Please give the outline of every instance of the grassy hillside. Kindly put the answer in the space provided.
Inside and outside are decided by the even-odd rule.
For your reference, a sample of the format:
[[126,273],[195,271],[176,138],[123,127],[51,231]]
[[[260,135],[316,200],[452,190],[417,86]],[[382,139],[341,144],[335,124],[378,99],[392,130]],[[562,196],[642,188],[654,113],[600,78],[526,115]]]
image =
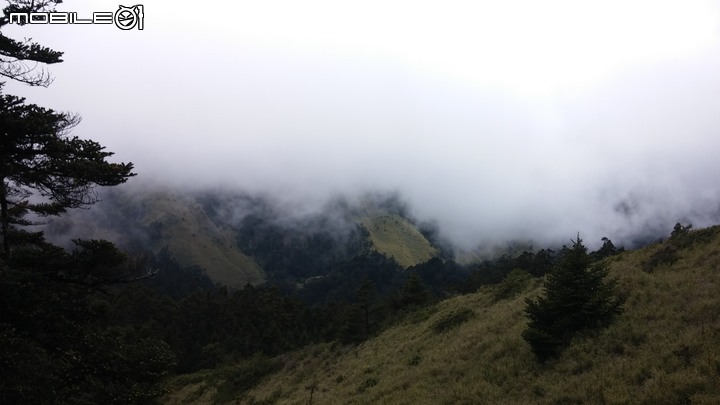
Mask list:
[[367,229],[374,249],[383,254],[394,259],[397,263],[406,268],[418,264],[423,263],[436,256],[438,252],[422,234],[418,231],[417,227],[401,216],[393,214],[368,213],[358,220]]
[[485,287],[476,293],[453,298],[410,315],[403,323],[356,347],[333,344],[314,346],[273,359],[254,359],[236,366],[183,377],[175,382],[176,388],[165,403],[203,403],[366,404],[370,403],[411,404],[529,403],[552,404],[596,403],[635,404],[720,403],[720,273],[720,227],[690,233],[681,243],[668,241],[611,258],[611,275],[619,278],[619,285],[628,295],[624,313],[607,329],[576,340],[559,358],[543,365],[536,361],[520,334],[525,327],[524,299],[540,294],[541,280],[529,279],[521,283],[518,294],[505,299],[498,299],[509,290],[507,285]]
[[168,193],[151,193],[143,199],[144,211],[143,223],[149,225],[154,223],[159,229],[159,243],[163,246],[153,246],[157,250],[166,245],[180,263],[186,265],[197,265],[205,269],[213,281],[232,287],[241,287],[248,283],[256,284],[263,281],[263,271],[252,258],[242,253],[236,246],[233,231],[216,226],[196,203]]
[[[383,200],[365,202],[362,208],[347,205],[331,206],[328,211],[304,218],[291,218],[281,209],[274,206],[272,202],[242,194],[238,195],[208,192],[189,194],[171,189],[139,190],[113,193],[108,199],[105,210],[91,217],[81,215],[65,224],[57,221],[54,232],[68,240],[66,232],[75,232],[74,237],[103,238],[142,249],[147,248],[157,252],[166,246],[182,266],[196,265],[204,268],[213,281],[231,287],[243,287],[246,283],[257,284],[280,274],[299,279],[327,274],[330,263],[352,259],[367,243],[351,238],[368,239],[371,247],[405,267],[423,263],[439,253],[413,224],[393,211],[394,205]],[[367,236],[363,233],[348,235],[343,230],[352,229],[359,223],[368,230]]]

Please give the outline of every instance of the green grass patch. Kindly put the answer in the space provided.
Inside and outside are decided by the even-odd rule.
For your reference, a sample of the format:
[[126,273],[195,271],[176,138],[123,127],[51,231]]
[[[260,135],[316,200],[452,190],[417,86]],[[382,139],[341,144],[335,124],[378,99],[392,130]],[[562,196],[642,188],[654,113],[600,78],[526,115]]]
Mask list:
[[217,392],[213,400],[217,403],[225,403],[230,401],[242,394],[246,390],[254,386],[268,375],[278,370],[280,365],[278,361],[262,355],[257,355],[232,366],[222,367],[214,377],[218,380],[217,388]]
[[530,284],[532,280],[532,276],[524,270],[516,269],[508,273],[503,281],[495,287],[495,290],[493,296],[496,301],[512,298],[524,291]]
[[458,311],[447,314],[442,317],[436,321],[432,325],[432,330],[436,333],[443,333],[458,327],[469,320],[474,316],[474,312],[469,309],[463,309]]
[[438,252],[413,224],[398,215],[369,215],[363,217],[359,220],[369,233],[371,242],[375,250],[393,259],[404,268],[423,263],[438,255]]

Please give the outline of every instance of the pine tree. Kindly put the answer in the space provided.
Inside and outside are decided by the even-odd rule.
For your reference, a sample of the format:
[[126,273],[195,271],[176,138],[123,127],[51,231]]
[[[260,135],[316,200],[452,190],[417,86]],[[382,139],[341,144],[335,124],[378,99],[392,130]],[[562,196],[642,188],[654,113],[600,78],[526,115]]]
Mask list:
[[623,299],[616,294],[616,280],[607,280],[608,268],[604,262],[592,262],[579,235],[571,248],[566,250],[560,262],[548,275],[543,288],[543,295],[535,299],[527,299],[525,312],[529,320],[528,327],[523,333],[523,337],[530,345],[533,351],[540,360],[544,361],[559,354],[578,332],[607,326],[622,310]]
[[[0,33],[0,75],[33,86],[49,86],[53,80],[51,76],[44,66],[62,62],[63,52],[57,51],[34,42],[30,38],[22,41],[15,40]],[[8,4],[0,15],[0,29],[10,23],[9,17],[11,13],[55,12],[55,4],[60,4],[63,0],[8,0]],[[23,26],[22,22],[14,22]]]
[[66,209],[91,205],[98,201],[94,190],[95,186],[109,186],[121,184],[134,175],[132,163],[110,163],[105,160],[113,154],[96,142],[66,135],[80,121],[77,116],[61,113],[32,104],[25,104],[24,99],[10,95],[0,95],[0,222],[3,240],[2,255],[8,258],[12,246],[41,243],[42,235],[38,233],[33,234],[22,230],[22,226],[33,224],[27,218],[30,213],[42,216],[62,214]]
[[[140,261],[120,251],[110,241],[74,241],[77,248],[70,253],[45,241],[42,232],[26,231],[37,216],[59,215],[68,209],[88,206],[98,201],[94,187],[119,185],[134,175],[132,163],[109,163],[106,159],[112,155],[96,142],[68,136],[68,132],[79,122],[79,117],[28,104],[20,97],[0,94],[0,284],[0,403],[146,403],[162,393],[162,380],[175,362],[175,356],[165,342],[156,338],[136,335],[128,325],[113,325],[106,312],[108,295],[100,295],[97,290],[108,284],[132,281],[149,275]],[[62,53],[28,40],[17,41],[0,33],[0,76],[34,86],[47,86],[53,81],[44,66],[61,62]],[[0,30],[9,24],[9,13],[52,12],[60,0],[9,0],[0,17]]]
[[374,287],[372,282],[370,279],[366,278],[357,291],[355,296],[356,304],[360,306],[363,314],[364,338],[367,339],[371,331],[370,313],[374,298]]
[[420,276],[416,273],[412,273],[408,277],[405,283],[399,293],[399,297],[398,299],[400,308],[425,305],[431,300],[430,292]]
[[[106,158],[113,155],[96,142],[67,136],[68,131],[78,124],[81,119],[77,115],[62,113],[25,103],[23,98],[0,94],[0,232],[3,240],[0,257],[9,259],[11,246],[31,245],[48,247],[39,232],[33,233],[25,231],[21,227],[33,224],[28,218],[30,213],[41,216],[58,215],[67,209],[90,205],[98,200],[92,189],[97,185],[116,185],[124,182],[133,175],[131,163],[107,163]],[[62,53],[28,39],[16,40],[0,33],[0,76],[33,86],[47,86],[53,81],[45,66],[62,62]],[[9,0],[0,17],[0,30],[11,24],[9,16],[13,13],[35,13],[54,12],[55,8],[62,0]],[[26,21],[16,21],[12,24],[25,25]],[[1,94],[4,82],[0,82]],[[41,202],[38,197],[45,197]]]

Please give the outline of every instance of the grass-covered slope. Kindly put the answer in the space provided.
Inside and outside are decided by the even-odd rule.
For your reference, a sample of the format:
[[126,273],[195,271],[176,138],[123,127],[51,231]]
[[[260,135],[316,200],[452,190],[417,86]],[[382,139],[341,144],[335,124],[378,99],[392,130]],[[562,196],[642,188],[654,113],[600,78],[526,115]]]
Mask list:
[[301,351],[262,361],[255,359],[237,366],[179,379],[174,393],[166,398],[167,403],[209,403],[346,404],[473,404],[477,403],[544,404],[602,403],[607,404],[672,404],[685,403],[720,404],[720,228],[714,227],[631,252],[626,252],[610,259],[611,275],[618,278],[620,288],[628,294],[624,312],[609,328],[575,340],[560,357],[543,365],[537,362],[521,335],[526,323],[523,312],[525,298],[540,294],[541,280],[528,279],[515,296],[503,299],[509,289],[502,285],[483,288],[477,293],[453,298],[410,315],[403,323],[356,347],[333,344],[308,347]]
[[437,255],[438,251],[431,244],[420,232],[417,227],[406,219],[396,214],[367,213],[358,220],[368,232],[372,246],[376,250],[388,257],[392,258],[403,267],[408,267],[426,262]]
[[155,238],[157,246],[153,246],[156,251],[166,245],[180,263],[186,265],[196,265],[205,269],[209,277],[215,282],[232,287],[241,287],[248,283],[255,284],[262,282],[264,277],[262,270],[252,257],[246,255],[237,248],[234,233],[229,229],[215,225],[197,203],[169,193],[156,192],[148,195],[143,199],[144,211],[142,223],[155,229],[159,233]]
[[379,198],[365,202],[361,208],[351,204],[329,204],[323,211],[303,217],[290,215],[284,207],[262,197],[208,190],[191,193],[169,188],[138,189],[115,192],[106,196],[104,210],[91,216],[80,213],[71,219],[56,222],[52,233],[63,237],[104,238],[135,249],[158,251],[166,247],[182,266],[201,266],[214,282],[231,287],[242,287],[246,284],[259,284],[266,280],[302,282],[306,278],[326,275],[335,265],[364,252],[367,248],[375,250],[394,260],[404,268],[426,262],[439,253],[413,223],[404,217],[397,201]]

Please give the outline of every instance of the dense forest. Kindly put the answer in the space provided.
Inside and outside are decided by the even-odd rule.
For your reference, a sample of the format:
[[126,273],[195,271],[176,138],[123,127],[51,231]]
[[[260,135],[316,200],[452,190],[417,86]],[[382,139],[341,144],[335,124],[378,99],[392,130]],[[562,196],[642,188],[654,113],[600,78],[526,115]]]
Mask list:
[[[540,295],[524,297],[522,338],[540,367],[550,364],[575,342],[609,328],[623,312],[628,296],[610,274],[608,263],[625,251],[605,236],[599,249],[590,253],[578,233],[570,245],[514,250],[471,263],[456,261],[455,251],[433,223],[419,223],[397,195],[377,195],[357,206],[340,199],[329,204],[324,212],[288,218],[276,206],[261,197],[242,193],[196,193],[190,197],[201,213],[226,237],[252,271],[245,286],[222,284],[208,274],[214,269],[177,260],[182,251],[168,248],[169,221],[146,220],[148,209],[112,191],[105,192],[105,225],[124,237],[121,244],[98,238],[68,238],[61,221],[44,227],[51,218],[70,216],[75,209],[95,209],[100,189],[114,189],[136,177],[134,164],[113,161],[114,154],[97,142],[71,135],[80,117],[39,106],[4,92],[0,82],[0,216],[2,242],[0,264],[0,403],[136,404],[157,402],[169,389],[169,382],[178,376],[243,364],[245,368],[230,382],[232,392],[243,392],[280,367],[275,358],[315,347],[356,348],[394,327],[423,322],[444,303],[478,293],[491,304],[516,298],[531,285],[542,286]],[[21,41],[0,35],[1,76],[31,86],[48,86],[53,81],[46,69],[28,69],[27,62],[44,66],[62,62],[63,53],[25,39]],[[716,230],[691,231],[691,225],[677,224],[664,245],[641,264],[646,274],[677,262],[682,252],[716,237]],[[453,330],[476,315],[465,307],[432,323],[432,337]],[[37,2],[11,1],[4,11],[37,12],[51,10],[59,1]],[[388,248],[393,229],[402,227],[408,239],[423,241],[424,250],[403,244]],[[427,260],[403,266],[396,256],[383,252],[380,248],[403,253],[408,260],[429,256]],[[358,393],[380,382],[366,376]],[[201,235],[174,235],[192,245]],[[423,361],[419,354],[406,363],[414,367]],[[227,208],[243,209],[243,214],[234,216]],[[9,23],[6,17],[0,17],[0,30]],[[172,220],[187,221],[184,215]]]

